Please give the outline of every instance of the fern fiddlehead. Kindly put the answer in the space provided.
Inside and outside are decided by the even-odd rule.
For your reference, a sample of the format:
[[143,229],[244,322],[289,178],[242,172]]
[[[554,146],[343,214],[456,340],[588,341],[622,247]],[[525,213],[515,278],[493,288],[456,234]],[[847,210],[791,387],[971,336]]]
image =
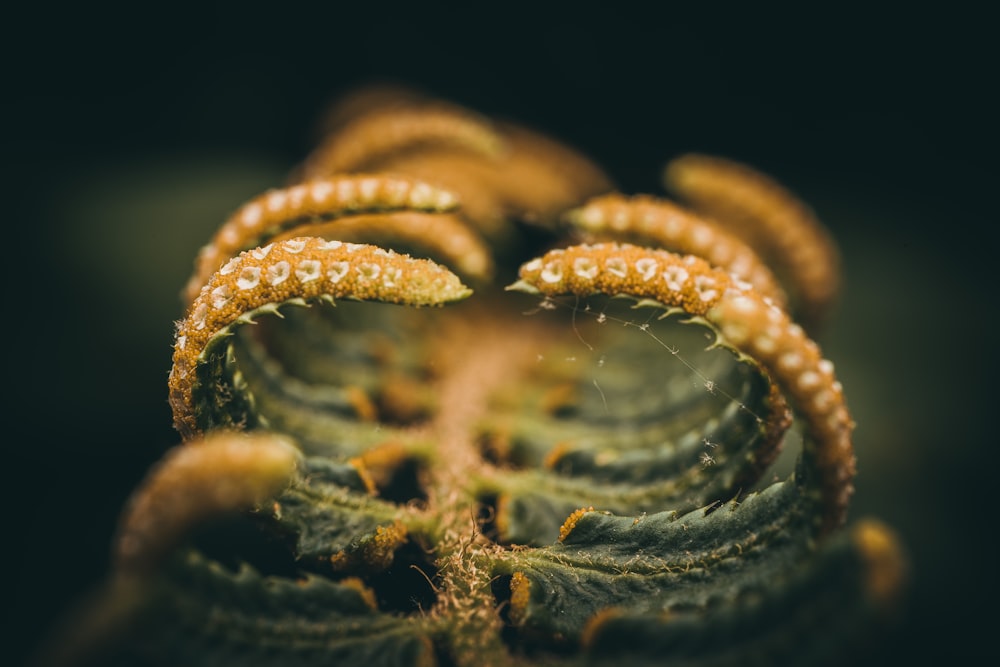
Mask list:
[[[844,529],[854,470],[852,419],[833,367],[796,319],[819,327],[835,291],[838,258],[824,230],[788,192],[745,167],[699,156],[682,157],[666,171],[667,186],[695,210],[650,196],[624,197],[590,161],[549,139],[414,95],[375,91],[352,97],[330,115],[330,133],[288,186],[262,194],[237,210],[200,254],[185,293],[188,313],[178,326],[169,389],[176,427],[185,440],[140,486],[121,525],[117,570],[77,657],[117,664],[381,664],[404,665],[609,664],[613,661],[702,665],[828,661],[877,626],[899,593],[904,561],[890,530],[870,519]],[[803,438],[799,463],[787,480],[760,481],[791,427]]]

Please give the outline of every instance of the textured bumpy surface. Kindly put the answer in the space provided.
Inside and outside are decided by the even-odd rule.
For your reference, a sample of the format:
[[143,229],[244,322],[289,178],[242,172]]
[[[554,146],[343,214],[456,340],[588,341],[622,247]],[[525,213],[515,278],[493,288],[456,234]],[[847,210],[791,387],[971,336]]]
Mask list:
[[[114,575],[71,633],[59,638],[52,662],[65,665],[407,665],[816,664],[849,660],[889,619],[903,586],[904,558],[890,530],[872,519],[844,527],[855,468],[851,415],[833,366],[797,321],[820,324],[836,283],[836,252],[822,228],[786,190],[746,167],[708,158],[683,157],[666,172],[670,188],[709,218],[660,198],[611,194],[611,181],[582,155],[528,130],[497,123],[409,91],[380,88],[357,93],[328,115],[329,134],[287,187],[268,191],[236,210],[198,257],[175,342],[168,396],[183,443],[169,453],[137,490],[121,521]],[[795,471],[767,476],[789,432],[803,443]]]
[[758,258],[752,249],[732,234],[668,201],[642,196],[629,199],[616,193],[588,201],[587,205],[566,215],[569,224],[592,236],[608,236],[703,258],[711,264],[751,284],[761,295],[769,297],[780,305],[785,303],[785,294],[768,268]]
[[668,164],[664,174],[665,185],[669,191],[732,230],[756,247],[758,251],[793,288],[802,319],[811,325],[821,323],[838,291],[839,281],[839,255],[828,234],[807,206],[775,181],[743,165],[717,157],[692,154],[680,157]]
[[[218,390],[199,377],[200,368],[211,366],[213,343],[229,335],[229,326],[251,322],[255,314],[275,311],[279,305],[294,301],[306,304],[311,300],[344,298],[414,305],[436,305],[466,297],[470,292],[452,273],[428,260],[419,260],[374,246],[302,236],[241,253],[222,267],[202,289],[190,308],[188,317],[178,327],[173,366],[170,377],[170,399],[178,429],[186,438],[205,429],[196,418],[195,392],[210,393]],[[208,428],[234,423],[239,418],[231,416],[207,421]]]
[[841,524],[845,517],[855,468],[850,436],[853,425],[846,406],[841,385],[835,378],[833,363],[821,357],[818,346],[775,304],[760,296],[751,286],[693,256],[684,256],[626,245],[594,245],[555,250],[522,266],[520,287],[551,296],[567,293],[584,296],[596,293],[652,299],[666,308],[679,308],[688,314],[702,317],[719,329],[722,339],[747,356],[758,361],[788,395],[805,420],[806,456],[813,457],[824,502],[822,517],[825,532]]
[[441,212],[454,208],[457,202],[452,194],[418,181],[374,175],[353,176],[318,180],[284,189],[273,190],[244,205],[220,228],[212,242],[200,251],[195,272],[185,289],[188,300],[193,301],[202,285],[235,253],[263,245],[282,231],[308,222],[315,223],[349,215],[370,212],[413,211]]

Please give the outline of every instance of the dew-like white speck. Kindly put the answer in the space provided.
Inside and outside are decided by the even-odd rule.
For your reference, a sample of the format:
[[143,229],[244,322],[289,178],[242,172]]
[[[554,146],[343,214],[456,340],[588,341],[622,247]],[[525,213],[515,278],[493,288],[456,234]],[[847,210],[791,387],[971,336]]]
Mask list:
[[225,226],[220,231],[218,237],[219,241],[225,245],[232,246],[238,244],[240,239],[239,234],[232,226]]
[[822,379],[820,375],[813,371],[805,371],[798,378],[797,384],[800,389],[804,391],[808,391],[817,387],[822,383]]
[[573,264],[573,271],[577,276],[586,280],[593,280],[597,275],[599,268],[596,263],[590,257],[578,257]]
[[330,265],[330,268],[327,272],[327,277],[329,278],[330,282],[336,284],[347,275],[350,267],[349,263],[345,261],[341,261],[339,262],[335,262]]
[[285,192],[280,190],[275,190],[268,194],[267,199],[267,208],[273,212],[280,211],[284,206],[288,197]]
[[367,202],[374,200],[377,194],[378,188],[378,182],[374,179],[363,179],[359,184],[358,188],[361,199]]
[[232,258],[224,265],[218,270],[221,275],[229,275],[238,267],[240,263],[238,258]]
[[681,291],[689,276],[688,271],[682,267],[676,266],[670,266],[663,272],[662,276],[667,287],[673,291]]
[[329,197],[333,190],[333,187],[327,182],[321,181],[312,184],[310,188],[310,194],[313,200],[318,203],[322,203]]
[[321,263],[316,260],[304,260],[299,262],[295,269],[296,277],[303,283],[309,282],[318,279],[321,275]]
[[374,263],[363,263],[357,267],[358,274],[361,279],[369,281],[377,279],[377,278],[381,272],[381,265]]
[[237,281],[237,287],[242,290],[253,289],[259,284],[261,271],[260,267],[252,266],[243,268]]
[[426,208],[434,204],[435,199],[433,190],[427,183],[417,183],[410,192],[410,204],[419,208]]
[[292,187],[288,191],[288,196],[289,202],[293,207],[297,208],[301,206],[307,194],[307,187],[300,185]]
[[306,246],[306,240],[302,239],[292,239],[284,242],[282,246],[286,251],[292,254],[297,254],[302,252]]
[[337,183],[337,196],[340,202],[346,205],[353,203],[357,190],[355,182],[351,180],[342,180]]
[[784,370],[789,372],[793,372],[799,369],[803,363],[802,355],[796,352],[785,352],[778,360],[778,366]]
[[560,282],[562,278],[562,266],[560,262],[553,261],[546,264],[540,275],[541,279],[545,282],[552,284]]
[[644,281],[649,281],[655,276],[659,265],[657,261],[651,258],[641,258],[635,262],[635,266],[636,270],[640,275]]
[[273,248],[273,244],[267,244],[265,246],[253,249],[250,255],[256,259],[261,260],[265,259],[270,252]]
[[709,276],[700,275],[695,277],[694,287],[701,301],[708,302],[716,298],[720,293],[715,289],[716,283],[715,279]]
[[253,227],[259,222],[262,217],[263,213],[261,206],[257,203],[252,203],[245,207],[241,215],[241,223],[248,228]]
[[384,273],[383,280],[384,285],[389,288],[395,287],[401,279],[402,275],[402,270],[398,267],[386,269]]
[[611,274],[620,278],[626,277],[628,269],[627,263],[621,257],[609,257],[605,263],[605,269]]
[[233,293],[231,287],[228,285],[220,285],[211,291],[212,304],[215,309],[220,309],[225,307],[229,303],[232,298]]
[[282,260],[266,268],[266,274],[268,283],[273,286],[279,285],[287,280],[291,271],[289,261]]

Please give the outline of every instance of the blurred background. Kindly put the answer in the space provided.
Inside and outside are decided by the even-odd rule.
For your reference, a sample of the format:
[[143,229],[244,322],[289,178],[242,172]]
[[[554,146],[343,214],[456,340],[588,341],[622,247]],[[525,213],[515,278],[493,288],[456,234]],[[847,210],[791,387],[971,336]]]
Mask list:
[[852,516],[877,516],[897,529],[911,556],[911,582],[900,626],[882,640],[870,659],[967,661],[989,655],[998,589],[992,535],[998,523],[992,511],[998,456],[991,380],[997,375],[995,278],[997,153],[995,92],[999,60],[985,17],[950,8],[934,13],[847,8],[776,11],[581,2],[564,9],[525,3],[374,3],[317,7],[208,1],[150,9],[126,3],[51,3],[5,9],[3,108],[7,279],[4,331],[6,401],[4,549],[8,568],[2,586],[9,620],[1,626],[16,665],[44,636],[54,619],[104,577],[118,512],[147,469],[177,438],[165,398],[174,322],[182,316],[179,295],[198,249],[239,203],[282,180],[314,143],[316,122],[329,102],[360,84],[387,81],[411,85],[486,113],[532,125],[581,149],[608,169],[625,192],[660,192],[659,171],[667,159],[689,149],[729,156],[771,173],[809,202],[842,245],[846,285],[834,323],[820,341],[838,370],[857,421],[858,487]]

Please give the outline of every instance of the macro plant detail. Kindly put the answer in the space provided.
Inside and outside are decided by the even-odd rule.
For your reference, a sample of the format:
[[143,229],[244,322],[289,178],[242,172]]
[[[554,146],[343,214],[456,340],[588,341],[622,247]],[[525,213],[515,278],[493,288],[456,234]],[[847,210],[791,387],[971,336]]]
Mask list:
[[[668,164],[664,184],[677,201],[648,195],[626,196],[590,160],[549,138],[410,91],[371,87],[342,100],[325,119],[326,136],[285,185],[238,207],[201,252],[183,295],[187,309],[177,328],[168,392],[176,427],[184,440],[151,471],[125,510],[115,548],[115,574],[63,643],[63,664],[516,665],[823,663],[864,645],[891,616],[903,585],[905,559],[889,528],[870,518],[845,527],[855,468],[851,416],[833,365],[812,339],[827,318],[839,278],[836,247],[809,209],[772,179],[729,160],[690,154]],[[802,439],[798,463],[785,479],[766,478],[790,432]]]

